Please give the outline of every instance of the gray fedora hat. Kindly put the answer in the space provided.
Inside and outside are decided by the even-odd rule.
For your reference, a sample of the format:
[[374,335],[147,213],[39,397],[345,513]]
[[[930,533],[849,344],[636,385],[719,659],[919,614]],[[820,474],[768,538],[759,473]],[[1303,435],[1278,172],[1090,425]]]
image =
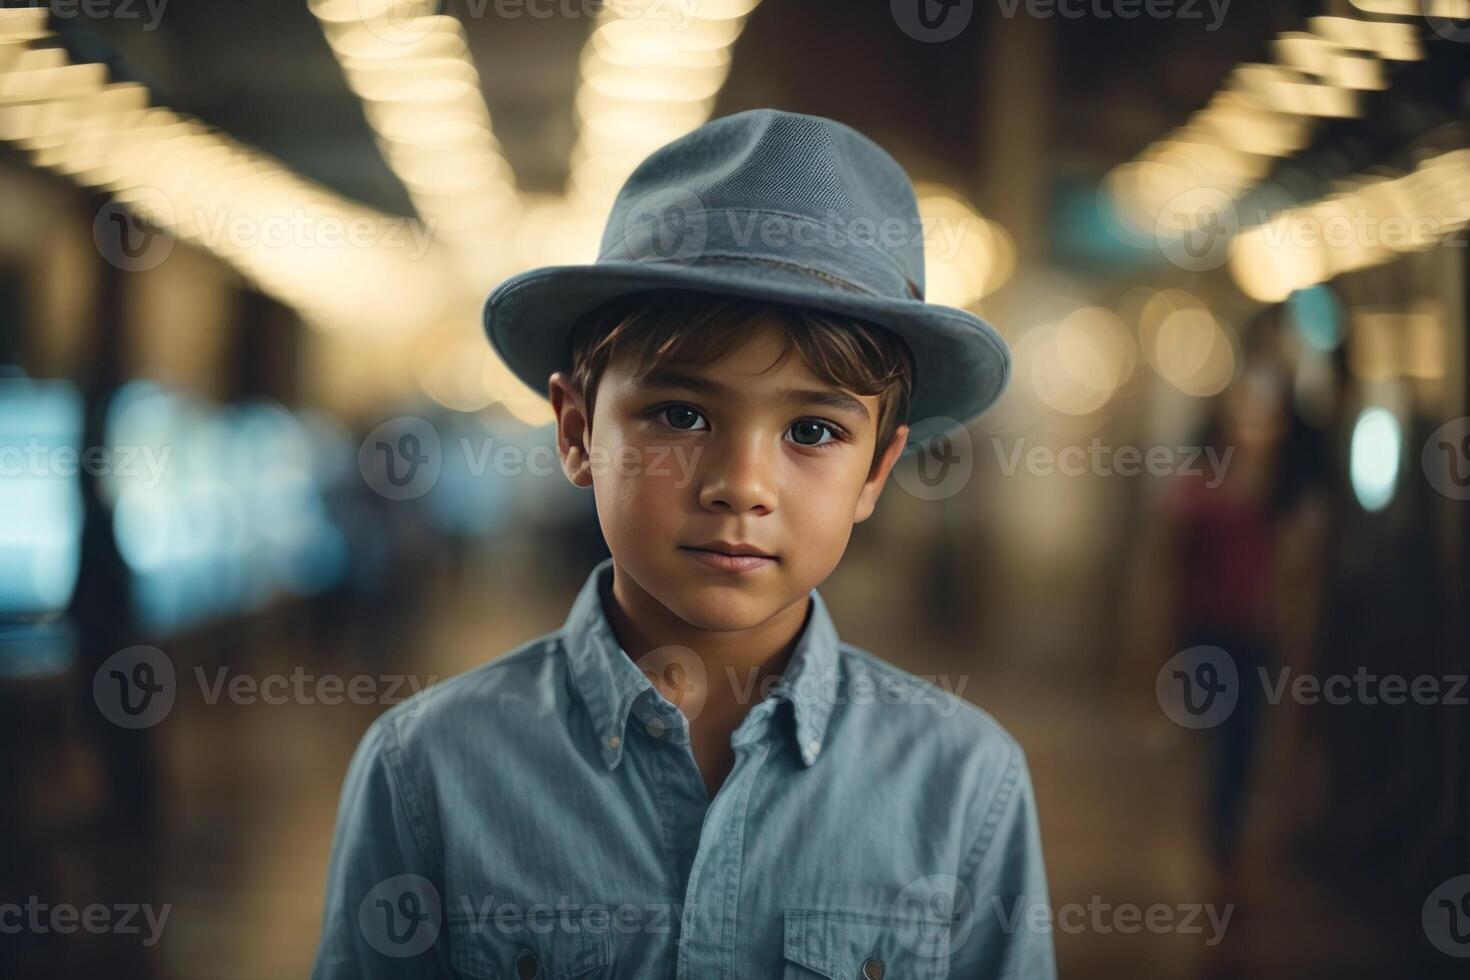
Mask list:
[[906,342],[916,361],[908,450],[975,417],[995,402],[1009,381],[1012,361],[1005,339],[988,323],[967,311],[925,302],[923,229],[910,177],[883,148],[851,128],[824,117],[761,108],[712,120],[653,152],[631,173],[615,200],[595,263],[542,267],[511,276],[490,292],[482,315],[491,345],[517,377],[544,396],[551,372],[570,370],[570,331],[579,317],[607,301],[644,290],[674,288],[784,303],[856,319],[893,331]]

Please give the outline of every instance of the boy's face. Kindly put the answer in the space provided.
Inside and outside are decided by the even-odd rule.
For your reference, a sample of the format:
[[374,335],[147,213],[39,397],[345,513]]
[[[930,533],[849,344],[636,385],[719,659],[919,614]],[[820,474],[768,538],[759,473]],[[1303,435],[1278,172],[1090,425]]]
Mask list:
[[[585,408],[564,374],[553,375],[550,385],[564,470],[576,485],[593,487],[601,527],[615,563],[642,589],[690,625],[700,629],[731,630],[754,627],[801,599],[829,575],[842,557],[854,523],[867,519],[904,444],[908,427],[901,425],[890,447],[874,461],[880,397],[860,395],[822,383],[804,364],[794,347],[780,363],[782,339],[767,323],[755,323],[750,338],[714,363],[682,367],[644,379],[634,378],[629,365],[615,358],[601,377],[589,432]],[[735,569],[698,548],[716,542],[750,546],[771,557],[746,561],[754,567]]]

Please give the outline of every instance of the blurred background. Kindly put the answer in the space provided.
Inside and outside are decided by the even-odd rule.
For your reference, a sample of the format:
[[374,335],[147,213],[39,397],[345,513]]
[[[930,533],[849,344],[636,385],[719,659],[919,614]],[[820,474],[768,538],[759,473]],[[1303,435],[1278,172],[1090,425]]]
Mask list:
[[1433,0],[704,0],[595,3],[590,0],[55,0],[0,8],[0,907],[0,974],[28,977],[282,977],[306,975],[315,950],[335,808],[349,754],[374,716],[411,693],[555,628],[603,548],[591,503],[555,467],[547,404],[512,378],[480,334],[479,304],[500,278],[536,264],[591,261],[615,190],[647,152],[710,118],[767,105],[849,122],[891,150],[919,184],[931,300],[970,308],[997,323],[1017,355],[1014,381],[999,408],[901,468],[823,592],[845,637],[984,706],[1021,739],[1036,781],[1054,909],[1063,977],[1424,977],[1462,975],[1470,945],[1467,563],[1470,480],[1465,224],[1470,218],[1470,3]]

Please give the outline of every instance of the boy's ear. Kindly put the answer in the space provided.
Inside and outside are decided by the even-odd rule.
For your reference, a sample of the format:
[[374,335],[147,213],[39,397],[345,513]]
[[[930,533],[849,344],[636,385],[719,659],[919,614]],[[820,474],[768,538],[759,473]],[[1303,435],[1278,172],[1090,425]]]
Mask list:
[[548,394],[556,420],[557,446],[563,470],[568,479],[576,486],[586,488],[593,484],[588,443],[590,436],[590,421],[581,395],[563,372],[554,372],[548,380]]
[[869,476],[860,493],[854,516],[854,523],[859,523],[865,520],[872,514],[889,474],[899,458],[907,442],[910,426],[905,423],[897,427],[889,445],[871,468]]

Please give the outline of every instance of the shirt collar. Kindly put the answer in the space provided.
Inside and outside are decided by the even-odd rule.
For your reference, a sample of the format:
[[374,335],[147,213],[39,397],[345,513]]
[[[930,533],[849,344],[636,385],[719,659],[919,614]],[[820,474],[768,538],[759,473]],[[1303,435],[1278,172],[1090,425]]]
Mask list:
[[[654,686],[618,643],[605,613],[604,602],[612,602],[613,559],[608,557],[591,571],[559,633],[565,650],[573,682],[590,716],[604,761],[610,771],[621,761],[628,715],[642,694]],[[789,701],[793,705],[800,758],[807,767],[813,764],[821,751],[836,694],[839,638],[826,606],[816,589],[812,589],[810,611],[784,674],[772,688],[771,696]]]

